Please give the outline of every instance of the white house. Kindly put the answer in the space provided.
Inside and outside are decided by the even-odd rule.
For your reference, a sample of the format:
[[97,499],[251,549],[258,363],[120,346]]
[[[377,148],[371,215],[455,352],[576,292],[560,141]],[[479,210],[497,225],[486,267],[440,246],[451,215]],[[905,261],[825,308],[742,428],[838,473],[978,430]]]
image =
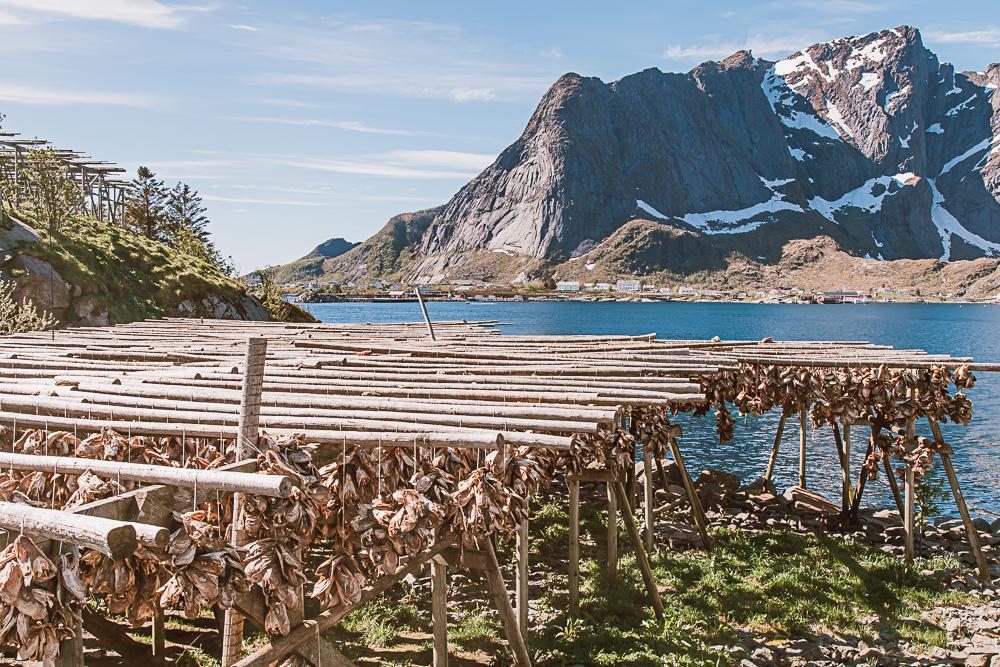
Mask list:
[[611,287],[610,283],[604,282],[598,282],[594,284],[593,289],[596,291],[610,291]]
[[615,285],[615,290],[621,292],[637,292],[641,290],[641,281],[637,280],[618,280]]
[[556,288],[559,291],[580,291],[580,281],[561,281],[557,283]]

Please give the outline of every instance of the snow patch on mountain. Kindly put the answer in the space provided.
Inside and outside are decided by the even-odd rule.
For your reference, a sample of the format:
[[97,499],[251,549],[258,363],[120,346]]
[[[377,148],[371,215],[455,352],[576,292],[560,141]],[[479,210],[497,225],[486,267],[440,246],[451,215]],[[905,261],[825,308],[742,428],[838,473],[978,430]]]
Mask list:
[[862,74],[859,85],[866,90],[870,90],[880,85],[882,80],[880,75],[872,72],[866,72]]
[[661,213],[653,207],[647,203],[642,200],[636,199],[636,206],[640,209],[644,211],[657,218],[665,220],[669,219],[669,217]]
[[[811,131],[820,136],[840,141],[841,136],[836,130],[822,121],[803,98],[796,93],[788,84],[779,71],[788,71],[787,68],[778,69],[778,63],[769,69],[761,83],[761,87],[767,98],[771,108],[782,124],[792,129],[802,129]],[[805,106],[809,111],[793,108],[796,106]]]
[[939,177],[950,171],[955,166],[979,152],[987,149],[993,142],[993,138],[987,138],[961,154],[948,161],[942,168],[938,176]]
[[817,196],[809,200],[809,207],[819,213],[832,222],[837,223],[836,213],[849,208],[861,209],[869,213],[875,213],[881,210],[884,198],[898,192],[898,187],[893,187],[894,182],[897,186],[906,186],[915,184],[920,179],[910,171],[892,176],[881,176],[870,179],[859,187],[846,193],[838,199],[829,201]]
[[936,184],[936,179],[928,179],[933,199],[931,214],[932,221],[940,236],[944,251],[939,259],[949,262],[951,255],[951,248],[953,235],[972,245],[981,249],[989,256],[995,256],[1000,255],[1000,244],[993,243],[970,231],[963,226],[954,215],[945,208],[946,201]]
[[945,115],[949,117],[957,115],[961,111],[967,108],[971,108],[968,105],[976,99],[977,95],[975,93],[959,104],[950,109]]

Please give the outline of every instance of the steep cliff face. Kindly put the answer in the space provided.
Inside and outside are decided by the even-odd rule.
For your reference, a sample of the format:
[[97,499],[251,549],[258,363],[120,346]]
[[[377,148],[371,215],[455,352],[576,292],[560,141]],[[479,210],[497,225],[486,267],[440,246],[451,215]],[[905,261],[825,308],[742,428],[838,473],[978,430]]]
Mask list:
[[[545,94],[520,138],[442,207],[410,215],[420,224],[408,227],[406,244],[386,246],[387,230],[328,264],[330,273],[372,275],[385,268],[422,281],[462,276],[463,267],[483,265],[484,257],[512,257],[501,264],[519,270],[535,261],[556,264],[584,255],[605,243],[631,220],[646,219],[663,227],[656,235],[660,264],[650,264],[650,270],[708,270],[729,252],[754,251],[754,257],[776,257],[790,240],[829,236],[847,253],[879,259],[928,258],[951,260],[1000,256],[1000,98],[993,93],[1000,79],[1000,64],[978,73],[957,73],[923,45],[918,29],[903,27],[816,44],[774,63],[740,52],[721,62],[707,62],[682,75],[649,69],[611,83],[568,73]],[[375,265],[370,260],[372,243],[392,252]],[[647,265],[649,247],[635,265]]]

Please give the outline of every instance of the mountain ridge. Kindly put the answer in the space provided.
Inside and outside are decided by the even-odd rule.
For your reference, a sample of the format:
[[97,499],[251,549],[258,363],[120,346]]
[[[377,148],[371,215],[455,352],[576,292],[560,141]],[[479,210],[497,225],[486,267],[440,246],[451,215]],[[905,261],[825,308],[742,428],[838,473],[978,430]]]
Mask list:
[[644,219],[661,226],[661,241],[677,246],[660,254],[657,264],[639,267],[647,273],[694,273],[723,268],[734,254],[756,261],[777,261],[790,241],[828,237],[849,254],[881,260],[912,259],[962,260],[1000,255],[1000,98],[992,94],[1000,80],[1000,64],[979,72],[959,73],[924,46],[917,28],[899,27],[812,45],[777,61],[760,60],[747,51],[701,64],[684,74],[649,68],[610,83],[573,73],[562,75],[543,96],[522,133],[498,158],[440,207],[394,217],[379,233],[324,265],[325,274],[353,278],[392,275],[417,282],[434,282],[488,275],[497,280],[528,281],[542,270],[568,271],[578,256],[595,251],[632,221]]

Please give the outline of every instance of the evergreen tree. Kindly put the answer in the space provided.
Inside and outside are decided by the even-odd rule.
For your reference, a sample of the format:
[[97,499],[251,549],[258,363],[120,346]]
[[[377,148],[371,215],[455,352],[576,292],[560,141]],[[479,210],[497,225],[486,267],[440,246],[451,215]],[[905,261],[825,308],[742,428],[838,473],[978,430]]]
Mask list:
[[163,234],[163,225],[166,219],[165,209],[168,197],[168,192],[162,180],[158,180],[155,175],[149,168],[143,166],[138,169],[136,178],[131,182],[131,187],[127,193],[126,206],[126,226],[150,239],[162,240]]
[[177,183],[168,195],[165,208],[166,224],[166,230],[168,238],[173,234],[178,234],[177,230],[182,229],[186,230],[204,243],[209,243],[209,233],[206,228],[209,221],[206,215],[206,209],[198,192],[185,183]]

